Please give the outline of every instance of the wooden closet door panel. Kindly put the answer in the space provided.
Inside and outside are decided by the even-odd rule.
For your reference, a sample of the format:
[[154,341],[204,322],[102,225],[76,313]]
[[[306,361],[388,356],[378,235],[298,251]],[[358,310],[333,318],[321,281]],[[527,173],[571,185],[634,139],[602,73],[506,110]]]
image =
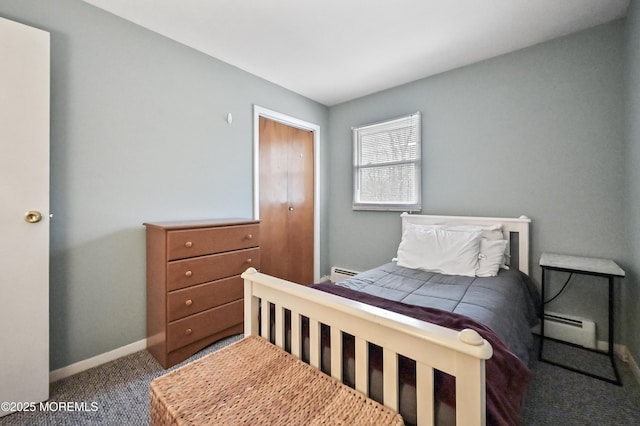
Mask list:
[[259,187],[262,255],[261,260],[262,272],[298,283],[311,283],[313,279],[314,197],[314,166],[313,133],[260,117],[259,123],[260,141]]
[[261,228],[262,258],[261,271],[267,274],[283,278],[287,277],[287,260],[288,246],[286,237],[288,233],[287,214],[288,203],[287,170],[288,145],[286,141],[286,128],[281,126],[274,122],[260,117],[260,162],[259,166],[260,176],[259,194],[260,202],[260,220],[264,224]]
[[288,226],[290,274],[295,277],[295,282],[309,284],[313,282],[314,218],[314,172],[313,132],[307,131],[290,127],[288,167],[288,191],[289,195]]

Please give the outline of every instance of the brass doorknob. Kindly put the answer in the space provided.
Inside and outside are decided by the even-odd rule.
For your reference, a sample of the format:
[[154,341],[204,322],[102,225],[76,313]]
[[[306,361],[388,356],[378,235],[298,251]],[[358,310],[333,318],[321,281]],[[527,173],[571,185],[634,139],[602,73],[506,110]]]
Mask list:
[[36,211],[29,211],[25,213],[25,215],[24,220],[29,223],[35,223],[39,222],[42,218],[42,214],[40,212]]

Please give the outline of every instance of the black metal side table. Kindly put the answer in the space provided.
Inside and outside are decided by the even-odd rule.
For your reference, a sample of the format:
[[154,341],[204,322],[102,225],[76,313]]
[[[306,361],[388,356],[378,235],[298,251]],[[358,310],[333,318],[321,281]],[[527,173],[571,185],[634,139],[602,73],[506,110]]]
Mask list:
[[[542,253],[539,263],[542,270],[541,295],[542,301],[540,309],[541,324],[540,329],[540,342],[538,359],[544,362],[620,386],[623,385],[615,362],[614,347],[614,277],[625,277],[625,272],[614,261],[607,259],[582,257],[547,253]],[[602,277],[608,279],[608,323],[609,335],[607,352],[585,348],[581,349],[609,356],[615,376],[615,380],[562,364],[544,358],[543,351],[544,342],[546,338],[544,332],[544,311],[545,289],[545,278],[549,271],[558,271]]]

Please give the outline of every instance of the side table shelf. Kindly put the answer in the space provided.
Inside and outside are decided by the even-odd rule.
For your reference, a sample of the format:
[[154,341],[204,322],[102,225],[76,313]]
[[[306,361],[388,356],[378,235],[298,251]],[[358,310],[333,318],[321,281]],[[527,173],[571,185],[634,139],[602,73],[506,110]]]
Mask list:
[[[541,320],[540,333],[540,342],[538,360],[597,379],[621,386],[622,384],[615,360],[614,349],[614,277],[625,277],[625,271],[620,268],[613,260],[597,258],[590,258],[547,253],[542,253],[539,263],[542,270],[540,316]],[[545,281],[549,271],[557,271],[601,277],[608,280],[608,323],[609,335],[607,352],[585,348],[581,349],[605,355],[609,357],[615,376],[615,380],[556,362],[544,358],[544,342],[546,338],[544,332],[544,319]]]

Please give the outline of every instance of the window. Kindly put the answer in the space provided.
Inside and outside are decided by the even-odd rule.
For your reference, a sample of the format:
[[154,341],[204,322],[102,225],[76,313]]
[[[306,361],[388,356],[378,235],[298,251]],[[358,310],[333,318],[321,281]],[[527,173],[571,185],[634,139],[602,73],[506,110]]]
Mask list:
[[419,112],[411,115],[378,123],[353,128],[354,156],[354,189],[353,210],[363,210],[416,211],[421,210],[421,191],[420,187],[421,177],[421,117]]

